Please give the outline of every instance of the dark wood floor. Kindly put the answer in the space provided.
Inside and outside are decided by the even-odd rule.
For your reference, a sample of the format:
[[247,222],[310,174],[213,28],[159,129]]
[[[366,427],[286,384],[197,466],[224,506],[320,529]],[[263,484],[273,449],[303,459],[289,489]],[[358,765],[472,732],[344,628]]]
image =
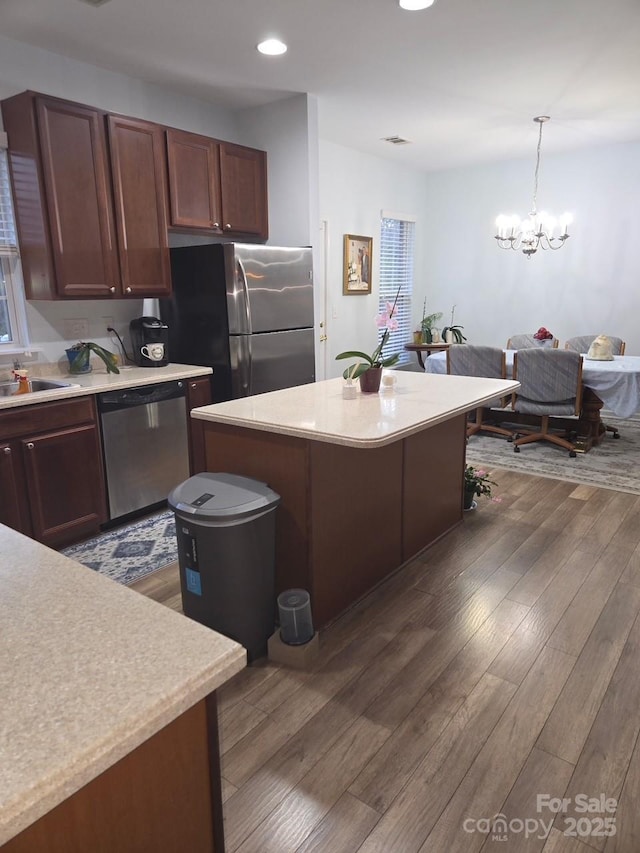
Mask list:
[[[320,658],[309,673],[287,669],[263,660],[242,671],[221,692],[221,728],[227,850],[242,853],[356,853],[395,853],[505,850],[586,853],[591,850],[640,852],[640,526],[640,497],[502,471],[494,472],[502,504],[483,500],[453,533],[421,555],[323,633]],[[136,589],[180,610],[177,571],[174,566],[138,583]],[[577,794],[617,799],[617,811],[575,811]],[[542,836],[555,816],[546,808],[536,810],[536,795],[570,799],[545,840]],[[492,836],[482,824],[501,813],[508,822],[506,841]],[[615,817],[615,837],[593,834],[607,829],[610,817]],[[529,838],[519,820],[529,819]]]

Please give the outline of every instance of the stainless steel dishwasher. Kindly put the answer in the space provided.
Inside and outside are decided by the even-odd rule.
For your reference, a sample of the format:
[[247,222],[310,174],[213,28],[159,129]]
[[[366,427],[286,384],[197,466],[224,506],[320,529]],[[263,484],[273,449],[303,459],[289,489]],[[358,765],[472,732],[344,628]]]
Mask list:
[[165,501],[170,491],[189,477],[189,464],[185,389],[183,381],[171,381],[104,393],[97,396],[98,408],[100,414],[108,496],[109,516],[111,520]]

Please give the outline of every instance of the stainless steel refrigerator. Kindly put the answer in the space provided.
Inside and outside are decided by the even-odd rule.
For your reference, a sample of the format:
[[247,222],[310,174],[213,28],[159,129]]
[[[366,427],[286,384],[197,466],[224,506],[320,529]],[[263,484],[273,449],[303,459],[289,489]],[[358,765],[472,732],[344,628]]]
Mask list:
[[299,248],[227,243],[176,248],[171,250],[173,296],[160,302],[161,317],[169,328],[168,357],[173,362],[213,366],[212,395],[216,402],[309,383],[315,381],[312,250],[307,247]]

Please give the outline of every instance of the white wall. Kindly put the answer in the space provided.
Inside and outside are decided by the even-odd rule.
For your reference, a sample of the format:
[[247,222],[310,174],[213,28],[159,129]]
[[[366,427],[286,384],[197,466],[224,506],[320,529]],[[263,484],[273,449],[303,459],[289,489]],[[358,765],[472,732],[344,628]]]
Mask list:
[[269,244],[274,245],[310,245],[312,228],[309,202],[311,189],[309,179],[310,158],[309,143],[309,104],[307,95],[298,95],[261,107],[237,112],[237,120],[248,145],[267,150],[268,178],[268,189],[270,205],[269,218]]
[[[327,334],[326,353],[327,377],[340,376],[346,364],[335,361],[335,354],[351,348],[372,352],[377,342],[377,328],[374,321],[378,312],[380,216],[383,210],[416,216],[416,253],[414,302],[419,302],[419,314],[422,309],[422,300],[425,290],[424,271],[427,267],[426,242],[427,212],[424,175],[386,160],[361,153],[320,139],[319,180],[320,218],[325,222],[327,233]],[[370,295],[343,295],[343,237],[346,233],[373,237],[372,291]]]
[[627,343],[627,354],[640,354],[640,287],[640,256],[635,245],[635,225],[640,219],[640,143],[629,143],[546,157],[543,149],[537,207],[557,215],[568,209],[575,217],[566,246],[556,252],[540,250],[529,260],[520,252],[499,250],[493,237],[496,214],[516,213],[522,217],[531,210],[534,159],[425,175],[427,214],[425,225],[425,277],[431,309],[444,311],[447,322],[451,305],[456,304],[456,321],[463,325],[470,342],[503,346],[511,334],[533,332],[543,324],[563,341],[574,335],[605,333],[622,337]]

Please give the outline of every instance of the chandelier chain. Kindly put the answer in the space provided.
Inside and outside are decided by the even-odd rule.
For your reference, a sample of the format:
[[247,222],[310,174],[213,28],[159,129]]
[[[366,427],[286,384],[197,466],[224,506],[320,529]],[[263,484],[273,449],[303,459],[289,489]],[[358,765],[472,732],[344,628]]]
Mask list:
[[541,145],[543,126],[543,122],[539,122],[539,135],[537,147],[537,157],[534,175],[534,181],[533,204],[532,214],[537,214],[537,199],[538,185],[541,150]]

